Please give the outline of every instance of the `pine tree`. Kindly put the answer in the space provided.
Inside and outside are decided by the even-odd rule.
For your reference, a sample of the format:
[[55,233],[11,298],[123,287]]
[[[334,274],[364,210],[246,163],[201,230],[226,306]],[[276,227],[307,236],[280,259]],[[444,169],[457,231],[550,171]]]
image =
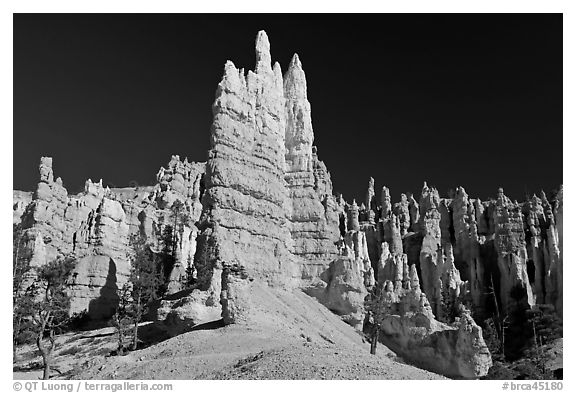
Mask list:
[[70,310],[70,300],[67,292],[68,282],[75,265],[75,260],[70,257],[60,258],[40,267],[35,268],[35,280],[24,290],[14,311],[22,322],[20,326],[20,334],[25,336],[29,339],[34,339],[42,357],[44,366],[43,379],[49,379],[53,359],[53,355],[56,345],[55,336],[71,321]]
[[368,297],[365,303],[369,318],[373,325],[373,329],[371,333],[371,354],[376,354],[378,340],[382,324],[388,315],[393,313],[394,303],[392,289],[392,285],[390,281],[386,281],[382,286],[378,285],[373,288]]
[[14,224],[13,227],[13,359],[16,360],[16,352],[17,344],[26,338],[22,336],[23,332],[27,331],[27,322],[24,317],[28,305],[25,296],[25,291],[23,287],[25,280],[30,270],[29,259],[21,254],[20,250],[24,232],[20,224]]
[[162,287],[164,283],[163,270],[159,267],[153,254],[143,236],[135,235],[131,240],[134,253],[131,260],[131,271],[129,279],[131,300],[129,310],[133,323],[133,336],[132,349],[136,350],[139,342],[138,335],[138,327],[144,316],[148,311],[150,303],[159,298]]
[[195,274],[195,268],[191,257],[189,257],[187,263],[186,273],[184,285],[185,288],[192,288],[196,281]]
[[117,331],[118,341],[117,354],[123,356],[127,350],[126,345],[127,344],[126,335],[134,323],[134,319],[132,303],[132,294],[131,296],[132,288],[130,282],[126,282],[118,291],[118,296],[119,302],[115,312],[112,318],[112,322]]

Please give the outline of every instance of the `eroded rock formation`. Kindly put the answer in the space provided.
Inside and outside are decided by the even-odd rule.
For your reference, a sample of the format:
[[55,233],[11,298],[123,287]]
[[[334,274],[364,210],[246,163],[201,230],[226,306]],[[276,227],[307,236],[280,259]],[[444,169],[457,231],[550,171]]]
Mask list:
[[107,318],[114,310],[118,290],[128,277],[131,253],[130,238],[137,233],[145,238],[152,252],[160,255],[168,247],[174,262],[167,271],[167,294],[160,302],[156,316],[174,335],[201,323],[222,318],[225,324],[246,322],[252,308],[251,295],[254,284],[292,289],[300,287],[359,330],[367,319],[366,297],[378,287],[383,300],[375,312],[382,326],[382,341],[402,356],[430,370],[457,377],[472,378],[484,375],[491,363],[481,330],[469,313],[479,320],[494,312],[492,302],[505,313],[537,303],[553,304],[562,316],[562,269],[563,191],[550,203],[544,194],[521,204],[509,200],[501,189],[494,200],[482,201],[470,197],[461,186],[446,199],[437,190],[424,184],[419,200],[407,192],[394,204],[386,186],[377,201],[374,178],[369,179],[364,203],[347,203],[342,195],[334,196],[331,175],[316,149],[304,70],[298,56],[294,55],[284,76],[278,63],[273,64],[267,34],[259,32],[256,41],[256,67],[247,73],[228,60],[216,92],[207,163],[190,162],[175,156],[157,174],[157,184],[145,187],[109,188],[88,179],[83,193],[70,196],[58,177],[55,181],[51,158],[41,158],[38,188],[33,194],[14,191],[13,222],[18,230],[15,242],[20,256],[36,267],[61,256],[73,256],[78,262],[72,290],[73,311],[87,310],[95,318]]
[[474,379],[487,373],[492,364],[491,355],[483,339],[481,329],[467,312],[463,312],[452,324],[446,324],[436,320],[426,296],[420,289],[418,276],[414,264],[408,273],[405,267],[399,266],[394,274],[394,282],[387,280],[382,283],[382,291],[378,299],[374,301],[374,321],[380,325],[380,340],[390,348],[414,364],[450,377]]
[[285,140],[286,162],[285,179],[288,185],[290,205],[291,236],[294,242],[294,253],[304,259],[302,274],[303,278],[310,279],[319,275],[338,254],[336,244],[340,237],[339,228],[339,216],[336,203],[332,191],[330,176],[324,164],[318,160],[317,149],[312,145],[314,138],[312,127],[310,103],[307,99],[307,91],[305,74],[297,54],[295,54],[284,77],[285,123]]
[[[109,317],[113,313],[117,300],[117,290],[126,282],[130,269],[130,235],[141,232],[154,248],[159,248],[165,228],[170,226],[175,246],[176,268],[192,260],[195,252],[195,235],[196,229],[193,225],[199,215],[199,204],[200,182],[204,164],[181,162],[178,156],[174,156],[154,187],[115,189],[103,187],[101,179],[97,184],[87,179],[84,191],[77,195],[69,195],[60,178],[54,179],[52,159],[48,157],[42,158],[39,166],[40,178],[36,192],[18,219],[22,235],[18,243],[20,257],[26,259],[33,266],[38,266],[60,257],[74,257],[77,262],[73,278],[71,312],[87,311],[91,317],[97,319]],[[183,278],[174,270],[171,274],[174,279],[173,288]],[[176,200],[182,201],[182,207],[177,213],[171,208]]]

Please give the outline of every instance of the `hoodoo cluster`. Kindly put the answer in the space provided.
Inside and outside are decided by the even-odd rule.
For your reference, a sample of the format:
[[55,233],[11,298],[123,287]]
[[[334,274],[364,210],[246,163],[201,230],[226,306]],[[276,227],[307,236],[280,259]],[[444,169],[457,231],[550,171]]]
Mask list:
[[[70,196],[60,178],[54,179],[51,157],[41,158],[39,185],[34,193],[14,191],[14,224],[19,226],[20,234],[16,242],[19,254],[35,267],[61,256],[73,255],[77,262],[72,289],[72,311],[86,310],[93,319],[110,318],[118,302],[117,291],[126,281],[130,270],[130,235],[143,235],[153,252],[159,248],[164,231],[169,227],[174,237],[175,263],[168,275],[167,296],[157,309],[156,318],[170,332],[182,331],[200,323],[222,318],[226,324],[250,321],[251,287],[256,282],[280,290],[302,289],[360,331],[368,324],[378,323],[382,329],[380,340],[403,357],[421,367],[450,376],[473,378],[486,374],[492,362],[477,321],[490,312],[489,288],[505,313],[539,304],[550,304],[562,316],[562,189],[551,203],[543,193],[522,203],[512,202],[500,188],[494,200],[483,201],[469,197],[462,186],[449,198],[442,198],[436,189],[425,184],[419,196],[403,193],[399,202],[393,203],[389,189],[384,186],[378,199],[372,177],[369,181],[365,200],[360,205],[333,194],[331,177],[315,146],[305,73],[296,53],[283,75],[279,63],[272,64],[269,39],[262,30],[256,38],[256,68],[247,72],[228,61],[215,96],[208,162],[197,163],[175,156],[157,174],[157,184],[148,187],[108,188],[88,180],[82,193]],[[185,276],[194,271],[194,285],[188,288]],[[458,315],[451,315],[457,305]]]

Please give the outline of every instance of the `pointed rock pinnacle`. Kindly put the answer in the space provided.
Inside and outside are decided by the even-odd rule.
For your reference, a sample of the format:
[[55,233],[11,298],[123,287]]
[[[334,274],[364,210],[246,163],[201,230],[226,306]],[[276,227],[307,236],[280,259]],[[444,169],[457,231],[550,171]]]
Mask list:
[[262,30],[258,32],[256,40],[256,67],[255,69],[256,73],[267,72],[272,72],[271,64],[270,43],[267,35],[265,31]]

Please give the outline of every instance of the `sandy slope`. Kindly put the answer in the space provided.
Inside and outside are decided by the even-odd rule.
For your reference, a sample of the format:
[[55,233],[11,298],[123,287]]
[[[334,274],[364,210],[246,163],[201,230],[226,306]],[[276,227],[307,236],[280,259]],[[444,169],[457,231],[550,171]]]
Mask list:
[[[363,341],[359,334],[312,298],[299,291],[291,292],[272,290],[267,287],[254,286],[252,296],[254,302],[250,320],[245,324],[239,324],[208,330],[194,330],[122,357],[85,356],[75,360],[76,365],[83,363],[82,369],[74,370],[66,377],[80,379],[437,379],[443,377],[396,361],[396,356],[383,345],[379,345],[377,356],[369,355],[369,344]],[[110,334],[108,344],[113,346],[114,336]],[[64,362],[63,356],[59,356],[57,361]]]

